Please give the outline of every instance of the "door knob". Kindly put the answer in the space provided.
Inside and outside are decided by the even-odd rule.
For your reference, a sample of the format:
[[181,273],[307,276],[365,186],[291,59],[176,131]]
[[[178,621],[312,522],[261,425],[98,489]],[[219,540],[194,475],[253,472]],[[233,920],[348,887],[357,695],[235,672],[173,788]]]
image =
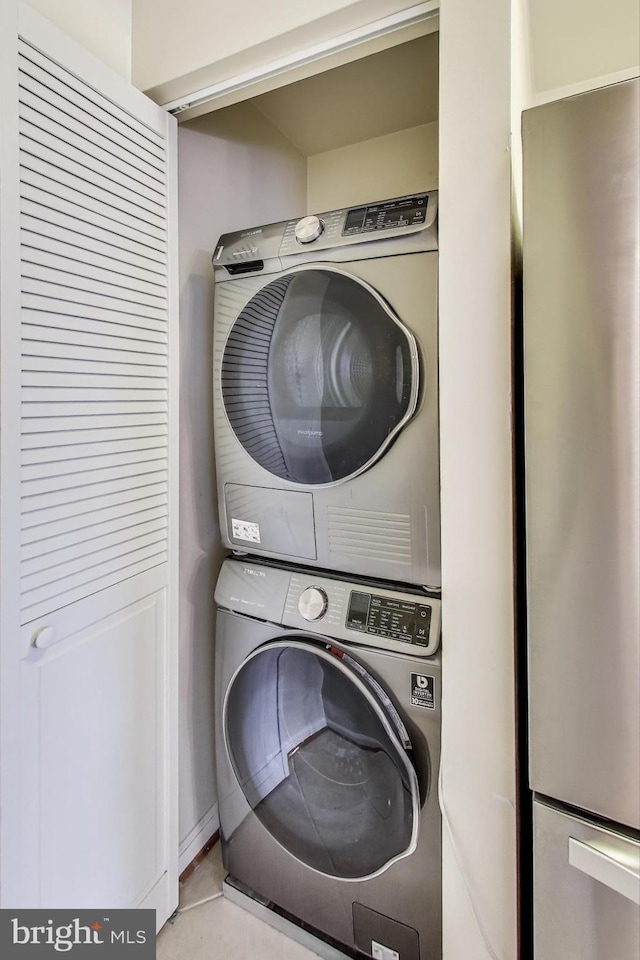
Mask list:
[[58,639],[57,633],[54,627],[46,625],[38,629],[33,636],[32,640],[32,644],[39,649],[45,649],[56,643]]

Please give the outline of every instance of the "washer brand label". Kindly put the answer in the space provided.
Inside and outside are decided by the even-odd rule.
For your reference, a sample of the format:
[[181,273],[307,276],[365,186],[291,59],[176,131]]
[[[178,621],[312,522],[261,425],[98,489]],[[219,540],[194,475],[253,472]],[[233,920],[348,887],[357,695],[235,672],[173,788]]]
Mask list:
[[433,676],[415,673],[411,672],[411,697],[410,701],[412,706],[417,706],[429,709],[435,709],[435,679]]
[[99,954],[104,957],[135,957],[139,960],[152,960],[156,957],[155,910],[149,909],[83,910],[1,909],[0,914],[0,953],[3,957],[30,960],[71,954],[72,960],[86,960]]
[[257,523],[239,519],[232,518],[232,538],[260,544],[260,529]]

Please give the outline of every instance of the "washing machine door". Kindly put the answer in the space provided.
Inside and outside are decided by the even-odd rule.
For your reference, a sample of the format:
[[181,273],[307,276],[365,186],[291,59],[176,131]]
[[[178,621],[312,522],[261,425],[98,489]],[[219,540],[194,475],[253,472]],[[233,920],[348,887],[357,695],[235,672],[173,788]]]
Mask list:
[[246,452],[265,469],[279,478],[307,485],[334,483],[362,472],[376,460],[416,410],[419,372],[416,341],[373,287],[338,270],[307,268],[283,275],[262,287],[240,312],[226,342],[221,369],[222,397],[229,423]]
[[307,640],[283,638],[258,648],[237,670],[228,687],[223,707],[224,738],[235,776],[252,811],[273,838],[296,859],[324,875],[345,880],[360,880],[380,874],[393,862],[412,853],[416,846],[420,803],[417,775],[411,759],[411,744],[404,725],[387,695],[362,666],[342,651]]

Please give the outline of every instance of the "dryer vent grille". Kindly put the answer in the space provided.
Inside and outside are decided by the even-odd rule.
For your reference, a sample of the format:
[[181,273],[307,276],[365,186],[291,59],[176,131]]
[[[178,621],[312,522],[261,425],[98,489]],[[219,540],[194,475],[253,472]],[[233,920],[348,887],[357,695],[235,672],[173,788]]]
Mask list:
[[360,510],[349,507],[329,507],[327,512],[329,528],[329,549],[332,558],[351,557],[364,557],[377,559],[396,566],[411,566],[412,557],[411,524],[410,516],[406,514]]
[[247,453],[275,476],[288,479],[288,472],[273,422],[268,386],[268,372],[269,354],[274,326],[292,276],[288,276],[272,282],[251,299],[241,312],[229,335],[222,360],[221,385],[224,404],[231,426]]

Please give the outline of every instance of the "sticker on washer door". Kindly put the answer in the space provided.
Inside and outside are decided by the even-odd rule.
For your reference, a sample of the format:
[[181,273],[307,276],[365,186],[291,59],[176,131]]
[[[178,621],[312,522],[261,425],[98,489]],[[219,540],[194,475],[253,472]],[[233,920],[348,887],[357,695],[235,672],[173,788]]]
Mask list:
[[258,523],[232,518],[232,535],[234,539],[238,539],[254,543],[260,543],[260,529]]
[[432,676],[411,672],[411,705],[431,709],[435,709],[435,678]]
[[375,960],[400,960],[400,954],[393,950],[373,940],[371,943],[372,957]]

